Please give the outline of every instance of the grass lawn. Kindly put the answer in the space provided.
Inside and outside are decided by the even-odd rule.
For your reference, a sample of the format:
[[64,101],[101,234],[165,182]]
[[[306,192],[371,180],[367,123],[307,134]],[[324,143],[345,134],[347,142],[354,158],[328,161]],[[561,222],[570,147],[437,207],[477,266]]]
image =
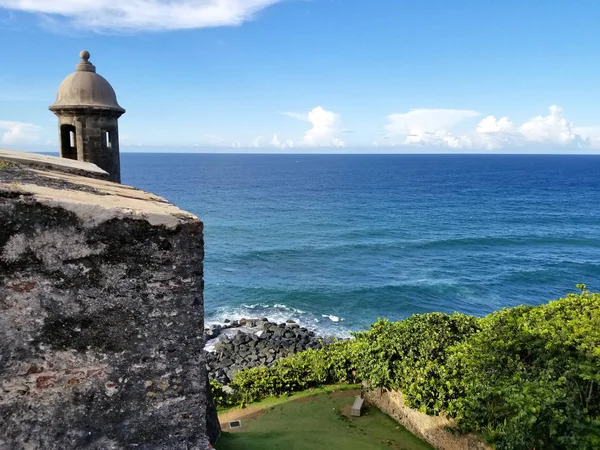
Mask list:
[[272,400],[244,409],[230,410],[220,416],[222,421],[241,419],[242,425],[240,430],[230,431],[224,426],[224,431],[216,446],[217,450],[267,450],[274,449],[297,450],[319,450],[372,450],[381,449],[404,450],[432,450],[430,446],[410,433],[388,416],[375,408],[366,408],[362,417],[350,417],[350,411],[355,397],[360,392],[354,389],[343,389],[329,392]]

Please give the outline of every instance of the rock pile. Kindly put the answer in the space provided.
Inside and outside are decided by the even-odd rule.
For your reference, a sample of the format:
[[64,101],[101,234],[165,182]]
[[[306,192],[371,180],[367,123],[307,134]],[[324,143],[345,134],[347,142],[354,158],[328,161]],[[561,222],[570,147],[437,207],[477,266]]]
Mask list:
[[237,371],[258,366],[270,366],[279,359],[309,349],[317,349],[336,339],[331,337],[324,338],[316,336],[314,332],[307,329],[290,320],[286,323],[277,324],[266,319],[243,319],[233,322],[226,320],[224,325],[214,325],[205,330],[207,339],[206,348],[209,377],[224,385],[228,385]]

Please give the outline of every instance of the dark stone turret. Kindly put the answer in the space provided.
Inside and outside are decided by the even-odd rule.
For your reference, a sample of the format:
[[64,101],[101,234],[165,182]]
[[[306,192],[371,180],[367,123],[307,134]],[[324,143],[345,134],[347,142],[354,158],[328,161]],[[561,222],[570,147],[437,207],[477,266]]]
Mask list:
[[58,91],[56,102],[49,108],[59,119],[60,156],[65,158],[93,163],[108,172],[110,181],[120,182],[120,158],[118,120],[125,111],[117,102],[115,91],[106,79],[96,73],[96,67],[89,61],[90,53],[83,50],[80,55],[82,59],[76,68],[76,72],[68,76],[61,84]]

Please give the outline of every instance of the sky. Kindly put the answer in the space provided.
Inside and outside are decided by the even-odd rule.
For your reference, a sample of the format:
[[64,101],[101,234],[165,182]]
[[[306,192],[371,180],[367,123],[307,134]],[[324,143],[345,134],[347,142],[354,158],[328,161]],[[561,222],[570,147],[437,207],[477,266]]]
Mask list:
[[110,81],[126,113],[120,120],[120,143],[124,151],[202,151],[311,152],[600,153],[600,1],[594,0],[145,0],[0,0],[0,147],[19,149],[58,148],[57,118],[47,109],[54,101],[59,83],[76,68],[80,50],[87,49],[99,73]]

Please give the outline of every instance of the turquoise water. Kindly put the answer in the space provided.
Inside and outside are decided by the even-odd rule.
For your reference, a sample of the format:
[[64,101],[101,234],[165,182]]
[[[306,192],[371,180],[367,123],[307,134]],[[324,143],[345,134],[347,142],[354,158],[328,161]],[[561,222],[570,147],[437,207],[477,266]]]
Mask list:
[[482,315],[505,306],[542,303],[573,291],[577,282],[600,290],[600,156],[485,155],[262,155],[202,154],[122,154],[123,182],[154,192],[199,216],[205,224],[205,303],[207,323],[244,317],[268,317],[274,320],[294,319],[324,333],[345,334],[366,327],[380,316],[398,320],[413,313],[433,311],[459,312]]

